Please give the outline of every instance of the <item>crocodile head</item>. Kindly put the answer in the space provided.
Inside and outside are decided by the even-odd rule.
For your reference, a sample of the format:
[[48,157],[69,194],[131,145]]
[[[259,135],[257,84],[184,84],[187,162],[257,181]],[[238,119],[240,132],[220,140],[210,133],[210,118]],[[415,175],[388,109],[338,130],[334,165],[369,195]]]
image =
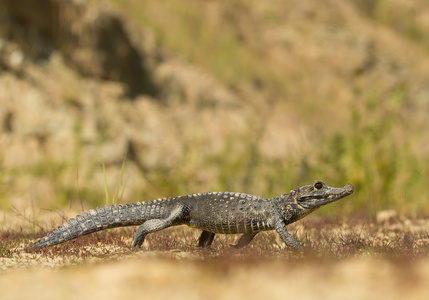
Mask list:
[[294,196],[297,204],[303,208],[312,211],[322,206],[332,202],[336,201],[349,195],[354,192],[354,188],[352,184],[347,184],[343,187],[335,188],[327,186],[323,181],[317,180],[313,184],[301,187],[296,192]]

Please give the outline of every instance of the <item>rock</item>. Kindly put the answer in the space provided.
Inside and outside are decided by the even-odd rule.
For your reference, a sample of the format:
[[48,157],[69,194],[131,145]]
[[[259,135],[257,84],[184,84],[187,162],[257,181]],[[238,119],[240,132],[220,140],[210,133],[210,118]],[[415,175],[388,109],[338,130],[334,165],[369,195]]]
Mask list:
[[[31,53],[34,59],[46,59],[55,51],[62,52],[69,66],[84,75],[101,79],[120,81],[126,84],[129,95],[134,96],[141,94],[155,95],[156,88],[152,81],[146,57],[146,53],[142,52],[126,29],[122,18],[98,5],[91,5],[75,0],[46,0],[42,2],[31,0],[16,1],[12,0],[5,0],[0,3],[0,8],[9,12],[6,16],[7,20],[14,29],[11,36],[20,42],[22,48]],[[21,64],[23,56],[22,52],[14,52],[11,58],[11,65],[15,66]]]

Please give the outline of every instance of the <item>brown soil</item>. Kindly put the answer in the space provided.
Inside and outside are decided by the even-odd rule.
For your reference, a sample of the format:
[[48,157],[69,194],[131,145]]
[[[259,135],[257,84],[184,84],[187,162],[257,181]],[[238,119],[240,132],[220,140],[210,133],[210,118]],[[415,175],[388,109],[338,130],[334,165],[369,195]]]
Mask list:
[[259,299],[263,297],[274,299],[294,298],[307,299],[379,299],[383,297],[390,299],[427,299],[429,292],[427,285],[429,278],[429,219],[411,219],[396,216],[392,211],[378,214],[377,220],[365,219],[346,221],[310,218],[288,228],[305,245],[306,251],[302,254],[293,253],[285,248],[274,232],[261,233],[248,247],[240,250],[232,250],[227,246],[235,241],[236,236],[217,236],[211,250],[200,251],[195,247],[199,232],[186,226],[171,228],[148,236],[144,250],[135,252],[129,248],[135,230],[129,229],[106,231],[91,235],[57,246],[25,253],[17,250],[34,241],[34,235],[10,231],[2,233],[0,252],[0,281],[1,299],[59,299],[95,299],[124,299],[138,297],[157,299],[232,299],[236,298]]
[[428,299],[429,259],[422,259],[411,263],[395,264],[388,261],[369,258],[356,258],[338,261],[323,262],[311,261],[270,261],[258,262],[250,261],[238,264],[225,261],[219,261],[215,263],[199,262],[186,259],[150,258],[143,254],[117,262],[107,261],[102,263],[55,270],[47,270],[15,271],[0,277],[0,284],[3,299],[131,299],[135,297],[146,299],[281,299],[289,298],[316,299]]

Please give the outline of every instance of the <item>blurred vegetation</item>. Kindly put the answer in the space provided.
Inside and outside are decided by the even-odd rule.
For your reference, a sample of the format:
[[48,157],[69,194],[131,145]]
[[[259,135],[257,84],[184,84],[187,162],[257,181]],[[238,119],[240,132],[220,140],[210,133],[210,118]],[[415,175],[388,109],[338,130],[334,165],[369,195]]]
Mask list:
[[[203,1],[190,1],[180,2],[169,0],[161,2],[155,1],[125,1],[110,0],[114,7],[128,16],[136,23],[145,28],[149,28],[154,31],[157,43],[176,54],[185,61],[208,70],[231,86],[235,86],[239,83],[247,82],[263,88],[272,93],[286,97],[287,85],[283,77],[283,72],[266,64],[261,63],[261,59],[265,54],[262,45],[252,37],[260,21],[269,23],[271,19],[281,20],[283,12],[273,10],[265,13],[262,21],[250,18],[248,10],[249,1],[237,1],[222,4],[227,16],[216,16],[219,3],[213,2],[212,7]],[[234,19],[241,14],[244,18],[243,23],[247,23],[248,29],[240,25],[240,20]]]
[[405,1],[377,0],[353,0],[353,1],[359,9],[373,21],[379,23],[392,29],[396,32],[408,39],[424,46],[429,51],[429,42],[427,38],[427,30],[422,22],[422,18],[418,18],[419,13],[423,12],[425,7],[427,8],[428,3],[423,1],[419,1],[422,10],[416,10],[415,6],[411,5],[411,6]]
[[[269,159],[260,151],[261,133],[250,128],[248,133],[230,138],[222,153],[210,158],[203,167],[215,168],[219,170],[214,186],[219,190],[237,190],[269,196],[274,196],[281,192],[286,193],[292,189],[320,178],[333,186],[345,185],[345,180],[355,185],[356,191],[352,199],[320,212],[336,214],[340,211],[350,213],[360,211],[373,215],[380,210],[394,208],[406,214],[420,214],[429,213],[425,183],[429,179],[424,171],[428,165],[427,159],[416,156],[414,147],[421,134],[407,128],[407,120],[403,113],[407,108],[407,84],[399,84],[389,92],[372,91],[363,95],[360,91],[348,108],[350,123],[330,132],[315,129],[313,133],[317,146],[312,149],[311,155],[305,154],[299,159],[294,158]],[[197,1],[190,5],[169,1],[160,5],[155,1],[148,1],[138,6],[137,11],[135,1],[129,1],[124,5],[122,1],[111,1],[121,10],[138,22],[155,30],[158,43],[182,55],[185,60],[207,68],[233,86],[238,82],[258,81],[262,87],[280,98],[289,96],[286,82],[279,73],[258,62],[262,53],[256,44],[251,42],[243,43],[245,31],[233,22],[221,25],[208,21],[202,2]],[[416,19],[416,11],[395,1],[379,0],[359,1],[354,3],[372,21],[391,28],[405,37],[421,45],[428,46],[424,28]],[[192,181],[193,171],[189,177],[169,172],[162,172],[163,190],[170,189],[174,194],[191,190],[182,183]],[[281,19],[282,11],[266,11],[263,20],[267,23]],[[230,9],[245,11],[247,1],[236,1]],[[311,104],[316,110],[324,105],[315,101]],[[188,164],[185,160],[178,165]]]
[[[356,192],[350,199],[321,210],[321,214],[357,213],[357,212],[374,216],[377,211],[394,208],[408,215],[427,213],[426,188],[427,175],[424,171],[426,164],[413,153],[413,142],[419,138],[420,133],[416,132],[403,139],[403,129],[407,120],[400,116],[406,105],[404,94],[407,86],[401,86],[386,96],[377,94],[365,100],[352,103],[349,109],[351,120],[347,127],[338,129],[335,133],[324,134],[322,130],[315,136],[317,147],[313,148],[310,158],[304,154],[301,158],[269,159],[260,150],[260,134],[251,129],[241,137],[231,137],[222,152],[208,158],[202,166],[191,161],[189,155],[177,164],[190,166],[188,172],[181,169],[176,171],[166,170],[157,170],[147,175],[152,177],[152,187],[169,195],[183,194],[189,191],[200,191],[201,185],[195,182],[195,175],[199,168],[214,169],[218,171],[215,181],[210,183],[215,190],[230,191],[242,191],[272,197],[310,183],[318,178],[333,186],[342,186],[348,182],[355,186]],[[198,145],[187,145],[191,148]]]
[[348,127],[332,136],[325,137],[321,150],[319,160],[322,164],[316,164],[315,169],[331,178],[332,182],[340,185],[340,177],[348,178],[356,187],[356,194],[353,207],[349,206],[350,213],[354,209],[366,210],[372,212],[388,208],[396,208],[407,213],[420,211],[425,206],[425,199],[423,173],[423,166],[413,151],[412,144],[420,133],[416,132],[404,139],[404,133],[399,132],[405,125],[400,113],[405,108],[404,93],[406,87],[399,87],[386,97],[375,96],[363,101],[362,105],[356,103],[350,110],[352,117]]
[[[354,185],[356,192],[346,203],[339,204],[322,211],[332,214],[358,212],[373,215],[380,210],[394,208],[406,214],[427,213],[426,192],[427,175],[424,171],[426,164],[414,154],[412,144],[420,135],[418,131],[404,139],[403,129],[406,121],[400,116],[405,106],[404,93],[405,87],[399,87],[386,97],[376,95],[361,102],[356,101],[350,106],[351,121],[348,126],[330,134],[321,133],[316,137],[319,147],[314,147],[310,157],[303,156],[300,160],[267,160],[253,143],[249,143],[245,148],[247,153],[239,153],[231,157],[232,144],[220,156],[213,159],[213,163],[226,171],[218,178],[220,190],[239,190],[262,194],[268,196],[274,196],[280,192],[286,193],[290,190],[319,178],[332,186],[342,186],[348,181]],[[240,141],[252,139],[244,138]]]
[[[226,12],[231,12],[231,16],[219,20],[208,13],[204,1],[184,1],[126,1],[110,0],[112,5],[136,24],[153,31],[157,44],[185,61],[209,71],[234,91],[250,87],[263,92],[261,99],[288,99],[279,105],[279,109],[296,109],[297,119],[312,120],[306,125],[310,128],[311,151],[288,157],[270,157],[262,151],[263,138],[270,131],[265,124],[270,116],[261,112],[261,108],[272,105],[244,99],[247,105],[253,106],[256,113],[247,117],[249,126],[245,131],[228,135],[221,151],[214,154],[208,151],[203,139],[197,134],[183,142],[181,156],[175,160],[174,167],[162,165],[139,169],[145,184],[131,195],[132,201],[150,200],[155,197],[172,196],[214,190],[236,191],[273,197],[319,179],[331,186],[342,186],[349,182],[355,186],[355,195],[319,211],[323,214],[352,214],[358,211],[373,216],[377,211],[393,208],[409,215],[429,213],[429,205],[426,200],[429,162],[427,157],[414,153],[422,134],[407,125],[413,117],[409,110],[408,84],[393,82],[391,89],[380,91],[375,87],[369,92],[356,84],[354,98],[347,103],[347,110],[340,113],[346,115],[339,125],[320,116],[327,106],[333,107],[342,100],[326,105],[327,95],[319,96],[312,91],[297,91],[306,95],[306,102],[297,100],[291,92],[295,83],[287,80],[283,76],[300,78],[306,76],[305,70],[291,75],[274,64],[265,64],[265,50],[254,32],[259,25],[282,20],[284,11],[267,9],[256,19],[250,18],[239,23],[234,18],[242,11],[245,19],[249,1],[236,1],[227,5]],[[120,173],[109,173],[108,169],[104,170],[97,157],[85,168],[91,170],[81,179],[77,163],[82,155],[83,140],[81,120],[77,119],[75,126],[74,160],[68,162],[52,160],[48,157],[35,166],[4,170],[0,174],[0,204],[4,207],[8,206],[9,189],[6,177],[31,175],[46,179],[53,191],[47,197],[55,200],[48,208],[53,210],[72,205],[102,206],[104,197],[109,204],[108,179],[117,176],[116,195],[112,202],[121,201],[119,190],[123,180],[127,180],[127,165],[123,164]],[[391,1],[381,0],[355,0],[355,4],[366,17],[429,49],[424,29],[415,17],[416,12]],[[69,85],[65,101],[78,108],[80,84]],[[104,177],[105,191],[86,183],[92,175]],[[101,144],[107,140],[101,125],[97,142]],[[308,28],[294,24],[303,36]],[[166,114],[173,115],[170,111],[180,107],[165,108]],[[177,123],[178,135],[182,128]],[[366,69],[355,76],[362,76]],[[0,148],[0,163],[3,156]]]

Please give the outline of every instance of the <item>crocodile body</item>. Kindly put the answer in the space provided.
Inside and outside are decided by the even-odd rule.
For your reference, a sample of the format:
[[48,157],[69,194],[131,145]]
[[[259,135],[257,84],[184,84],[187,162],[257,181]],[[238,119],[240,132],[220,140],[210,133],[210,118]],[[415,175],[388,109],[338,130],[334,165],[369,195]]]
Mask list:
[[287,230],[285,226],[302,218],[322,206],[345,197],[353,193],[354,188],[351,184],[338,188],[327,187],[322,181],[315,181],[314,183],[271,199],[241,193],[227,192],[213,192],[166,198],[140,203],[141,202],[116,206],[107,206],[86,212],[70,220],[30,246],[24,249],[41,248],[62,243],[90,233],[110,228],[139,225],[132,246],[140,249],[146,235],[172,226],[184,224],[203,230],[199,240],[199,247],[205,248],[210,246],[216,234],[243,234],[234,247],[240,248],[248,244],[258,232],[269,230],[276,230],[285,243],[294,249],[302,250],[302,246]]

